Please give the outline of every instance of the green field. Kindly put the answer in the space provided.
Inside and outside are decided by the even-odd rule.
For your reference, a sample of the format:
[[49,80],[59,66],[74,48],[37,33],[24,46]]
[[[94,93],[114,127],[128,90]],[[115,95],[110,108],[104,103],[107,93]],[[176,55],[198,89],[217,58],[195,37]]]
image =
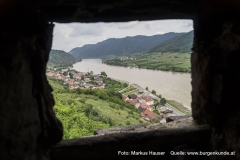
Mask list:
[[132,86],[129,87],[125,89],[125,90],[120,93],[125,96],[139,92],[140,91]]
[[141,119],[142,123],[144,120],[140,117],[140,113],[136,112],[131,112],[131,110],[127,108],[126,108],[123,110],[121,110],[118,104],[112,103],[107,102],[102,100],[96,100],[90,99],[85,102],[88,104],[92,104],[94,109],[100,114],[106,117],[108,117],[112,119],[116,125],[117,126],[123,126],[131,124],[139,124]]
[[140,91],[137,89],[135,89],[129,92],[124,93],[123,95],[126,96],[132,94],[138,93]]
[[120,92],[123,94],[127,92],[131,91],[135,89],[134,87],[130,85],[129,87],[122,91]]
[[[56,115],[61,121],[63,125],[64,129],[64,139],[81,138],[79,137],[93,135],[94,131],[95,130],[117,126],[135,125],[141,123],[146,122],[141,116],[137,109],[129,104],[123,101],[118,93],[111,90],[101,90],[97,89],[91,90],[79,90],[81,89],[70,90],[60,82],[48,76],[48,81],[54,90],[53,93],[55,101],[54,112],[55,110]],[[113,85],[113,81],[111,81],[110,85]]]
[[127,67],[127,66],[140,68],[156,70],[172,71],[179,72],[191,72],[191,68],[190,59],[191,54],[189,53],[164,53],[157,52],[153,53],[146,53],[136,54],[130,57],[136,58],[136,60],[126,60],[122,61],[118,59],[105,60],[104,63],[108,64],[109,65],[114,65]]

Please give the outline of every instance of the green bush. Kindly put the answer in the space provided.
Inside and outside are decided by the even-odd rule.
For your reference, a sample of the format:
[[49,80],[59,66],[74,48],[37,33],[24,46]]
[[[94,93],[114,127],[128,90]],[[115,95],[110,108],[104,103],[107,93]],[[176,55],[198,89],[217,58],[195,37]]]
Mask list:
[[80,99],[79,102],[80,102],[84,104],[85,104],[86,100],[87,99]]

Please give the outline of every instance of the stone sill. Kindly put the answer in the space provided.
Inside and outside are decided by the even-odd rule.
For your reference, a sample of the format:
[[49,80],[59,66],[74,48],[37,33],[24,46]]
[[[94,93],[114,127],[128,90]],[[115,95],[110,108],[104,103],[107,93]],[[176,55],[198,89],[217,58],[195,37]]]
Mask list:
[[[166,152],[166,156],[169,156],[170,151],[184,150],[209,151],[211,134],[211,129],[207,126],[197,126],[199,127],[183,128],[174,128],[158,129],[150,131],[139,132],[121,133],[116,133],[105,135],[88,137],[80,138],[81,139],[64,140],[52,147],[50,154],[52,160],[67,160],[90,159],[111,159],[115,158],[122,159],[129,158],[138,159],[144,158],[144,156],[123,156],[118,155],[118,151],[125,151],[131,153],[133,151],[140,152],[138,151],[147,152],[151,151],[158,152]],[[151,159],[159,159],[159,156],[151,156]]]

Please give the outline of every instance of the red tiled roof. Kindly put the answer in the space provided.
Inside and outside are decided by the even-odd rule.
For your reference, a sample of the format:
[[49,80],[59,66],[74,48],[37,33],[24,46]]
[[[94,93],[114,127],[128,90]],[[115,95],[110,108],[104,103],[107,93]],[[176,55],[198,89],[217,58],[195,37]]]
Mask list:
[[51,72],[47,72],[46,75],[53,76],[55,75],[55,73],[50,71]]
[[152,108],[150,106],[144,103],[142,103],[139,105],[143,108],[148,109]]
[[73,77],[76,78],[80,78],[84,75],[80,73],[76,73],[78,74],[74,74]]
[[134,106],[138,103],[138,99],[134,99],[132,100],[128,100],[127,102]]
[[149,96],[142,96],[141,98],[145,100],[147,102],[153,101],[153,98]]
[[144,116],[147,117],[151,120],[155,118],[156,117],[154,112],[151,111],[147,109],[141,113],[143,117]]

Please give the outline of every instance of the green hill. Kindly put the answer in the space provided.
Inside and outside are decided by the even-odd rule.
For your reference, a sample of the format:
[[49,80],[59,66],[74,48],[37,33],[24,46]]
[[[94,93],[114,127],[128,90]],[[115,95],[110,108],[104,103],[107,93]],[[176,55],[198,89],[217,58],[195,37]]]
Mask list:
[[51,67],[56,66],[68,66],[73,64],[79,61],[82,61],[78,59],[69,54],[64,51],[60,50],[53,50],[53,48],[50,52],[48,64],[47,65]]
[[193,31],[191,31],[187,33],[181,35],[165,41],[159,44],[148,51],[150,53],[157,52],[166,53],[164,52],[179,53],[187,53],[191,52],[191,50],[193,42]]
[[182,33],[178,33],[170,32],[161,35],[145,36],[140,35],[131,37],[119,38],[111,38],[96,44],[91,44],[85,45],[82,47],[78,47],[73,49],[68,53],[70,54],[77,58],[102,58],[110,55],[119,56],[132,54],[137,53],[141,53],[146,52],[158,44],[177,36],[184,34]]
[[[91,90],[89,89],[78,89],[70,90],[64,85],[59,81],[51,77],[48,77],[48,80],[54,91],[53,93],[55,101],[54,111],[56,115],[61,121],[63,125],[64,129],[64,139],[81,138],[79,137],[93,135],[94,131],[95,130],[117,126],[135,125],[141,123],[146,122],[141,116],[139,111],[134,107],[127,103],[122,100],[118,92],[114,92],[113,87],[112,80],[110,84],[106,83],[109,87],[109,89],[102,90],[96,89]],[[122,87],[126,87],[123,84]]]

